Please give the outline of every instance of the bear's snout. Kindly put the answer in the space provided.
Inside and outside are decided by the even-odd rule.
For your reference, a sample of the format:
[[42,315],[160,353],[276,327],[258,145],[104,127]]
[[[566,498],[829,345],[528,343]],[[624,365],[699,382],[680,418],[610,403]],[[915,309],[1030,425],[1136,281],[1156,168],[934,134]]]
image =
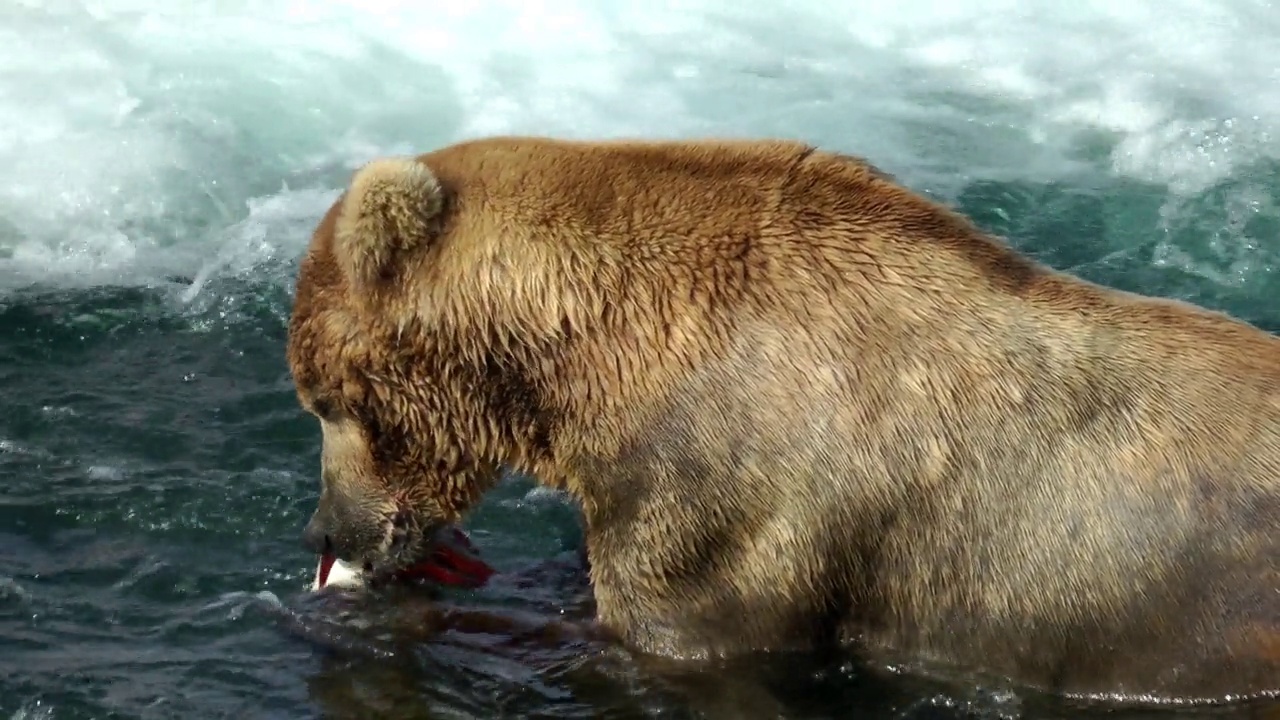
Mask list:
[[317,510],[312,516],[304,528],[302,535],[303,546],[309,551],[318,555],[333,554],[334,550],[325,525],[322,521]]
[[307,549],[319,555],[330,554],[350,564],[363,565],[379,564],[388,539],[388,524],[385,518],[364,508],[357,502],[329,493],[323,496],[316,510],[302,531],[302,542]]

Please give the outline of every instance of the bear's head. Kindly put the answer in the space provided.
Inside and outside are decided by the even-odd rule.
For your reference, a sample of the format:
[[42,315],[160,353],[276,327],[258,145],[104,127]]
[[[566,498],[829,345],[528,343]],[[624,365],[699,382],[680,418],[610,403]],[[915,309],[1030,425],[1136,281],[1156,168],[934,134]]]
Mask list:
[[429,539],[442,524],[456,522],[495,481],[501,467],[533,468],[548,451],[553,418],[533,369],[545,361],[555,338],[529,331],[529,317],[507,311],[513,291],[494,255],[500,243],[520,242],[467,205],[484,205],[484,195],[460,193],[419,158],[387,158],[363,166],[317,227],[300,267],[288,341],[288,361],[301,405],[319,420],[322,434],[321,489],[318,507],[303,533],[307,547],[363,568],[371,579],[386,577],[420,561],[431,551]]

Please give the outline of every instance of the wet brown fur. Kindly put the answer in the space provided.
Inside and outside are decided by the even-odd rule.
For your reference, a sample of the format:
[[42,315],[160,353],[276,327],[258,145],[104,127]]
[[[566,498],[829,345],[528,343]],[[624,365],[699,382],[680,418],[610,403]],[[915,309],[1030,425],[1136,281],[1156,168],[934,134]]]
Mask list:
[[425,175],[394,159],[362,172],[321,222],[301,268],[288,354],[301,399],[325,424],[325,484],[318,515],[351,557],[394,564],[421,548],[392,537],[388,517],[399,511],[405,533],[465,514],[507,465],[569,492],[583,507],[599,620],[637,649],[683,657],[850,642],[877,658],[938,663],[1064,692],[1213,698],[1280,691],[1280,339],[1214,311],[1095,286],[1035,263],[856,159],[784,141],[572,142],[533,138],[492,138],[448,146],[416,158]]

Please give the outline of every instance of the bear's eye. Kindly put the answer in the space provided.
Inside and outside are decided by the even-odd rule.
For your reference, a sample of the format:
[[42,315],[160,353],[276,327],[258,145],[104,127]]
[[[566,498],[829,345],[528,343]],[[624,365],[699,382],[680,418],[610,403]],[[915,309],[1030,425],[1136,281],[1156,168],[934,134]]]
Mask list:
[[311,406],[312,412],[321,419],[331,419],[336,409],[336,404],[327,398],[321,397],[312,398]]

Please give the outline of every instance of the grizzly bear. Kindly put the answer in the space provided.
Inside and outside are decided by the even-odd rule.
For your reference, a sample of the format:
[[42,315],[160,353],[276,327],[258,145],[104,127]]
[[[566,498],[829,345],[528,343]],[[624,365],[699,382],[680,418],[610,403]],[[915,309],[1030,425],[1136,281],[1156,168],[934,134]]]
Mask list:
[[388,577],[425,557],[433,530],[464,517],[507,467],[567,492],[581,507],[598,624],[634,650],[680,658],[720,657],[752,651],[846,647],[880,663],[905,661],[1064,693],[1177,699],[1267,696],[1280,690],[1280,338],[1215,311],[1101,287],[1039,264],[860,159],[784,140],[583,141],[497,136],[455,144],[415,157],[378,159],[361,168],[321,221],[299,270],[287,355],[301,405],[319,419],[323,439],[321,498],[304,534],[307,547],[357,565],[370,578]]

